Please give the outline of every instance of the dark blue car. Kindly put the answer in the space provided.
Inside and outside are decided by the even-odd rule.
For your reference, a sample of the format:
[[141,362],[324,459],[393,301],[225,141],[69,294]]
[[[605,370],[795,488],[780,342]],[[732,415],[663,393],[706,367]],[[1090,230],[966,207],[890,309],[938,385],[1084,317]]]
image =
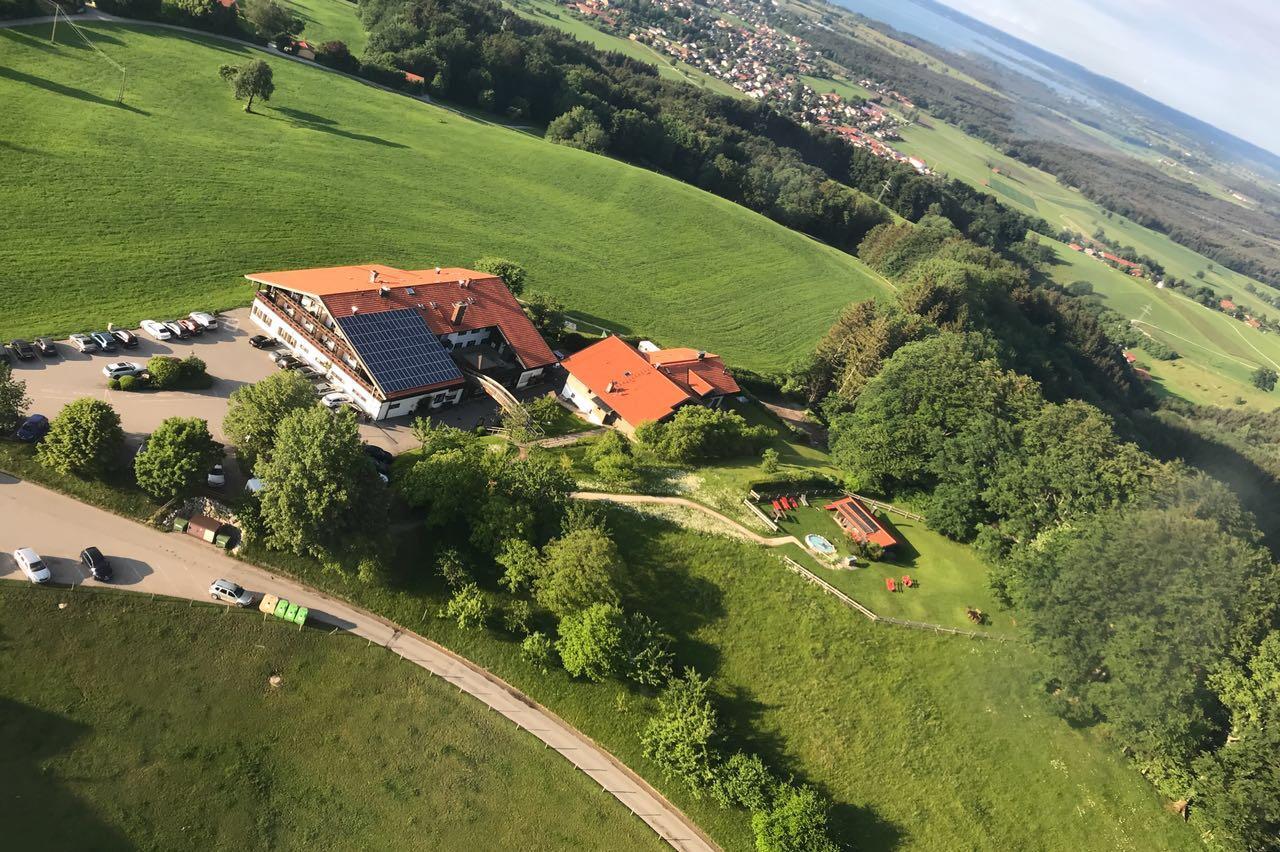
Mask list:
[[19,440],[30,443],[38,441],[49,431],[50,425],[48,420],[44,415],[34,414],[27,418],[17,430],[16,436]]

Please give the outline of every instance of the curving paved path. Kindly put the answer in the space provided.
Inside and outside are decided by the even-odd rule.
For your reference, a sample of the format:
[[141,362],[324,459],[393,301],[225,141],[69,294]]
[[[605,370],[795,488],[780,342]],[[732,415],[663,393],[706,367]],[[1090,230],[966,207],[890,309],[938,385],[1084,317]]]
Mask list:
[[652,504],[675,505],[695,510],[710,517],[726,527],[726,532],[764,546],[775,547],[801,543],[793,536],[765,537],[747,528],[738,522],[709,507],[681,497],[634,494],[619,494],[599,492],[575,492],[571,495],[574,499],[625,504]]
[[91,544],[100,548],[116,566],[116,586],[132,591],[207,601],[209,582],[219,577],[231,578],[253,591],[274,593],[310,607],[312,618],[374,642],[451,683],[532,734],[594,780],[640,818],[674,848],[683,852],[719,852],[717,848],[687,817],[623,764],[560,718],[496,676],[439,645],[368,612],[284,577],[236,560],[189,536],[161,532],[0,472],[0,578],[26,582],[7,553],[21,546],[32,547],[47,560],[58,582],[80,586],[86,577],[78,561],[79,550]]

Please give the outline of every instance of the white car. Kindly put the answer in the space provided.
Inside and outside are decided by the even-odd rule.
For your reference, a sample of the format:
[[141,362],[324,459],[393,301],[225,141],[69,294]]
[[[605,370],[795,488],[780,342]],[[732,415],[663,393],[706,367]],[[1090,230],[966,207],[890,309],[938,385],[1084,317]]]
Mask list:
[[211,585],[209,590],[212,600],[221,601],[241,607],[250,607],[255,601],[254,595],[232,581],[225,579],[217,579]]
[[220,463],[214,465],[207,474],[207,485],[211,488],[223,488],[226,483],[226,478],[224,466]]
[[335,410],[352,402],[351,398],[345,394],[338,392],[334,392],[323,395],[320,400],[323,405],[332,410]]
[[32,583],[42,584],[48,583],[51,579],[51,572],[36,552],[29,548],[20,548],[13,552],[13,557],[18,566]]
[[219,326],[216,317],[206,312],[194,311],[188,315],[190,319],[206,330],[216,329]]
[[168,341],[174,336],[171,330],[163,324],[154,320],[143,320],[140,324],[141,328],[158,341]]
[[77,333],[70,336],[69,341],[79,352],[84,353],[96,351],[99,348],[97,343],[89,333]]
[[122,361],[108,364],[103,369],[103,374],[108,378],[120,378],[124,376],[136,376],[144,372],[144,368],[136,362]]

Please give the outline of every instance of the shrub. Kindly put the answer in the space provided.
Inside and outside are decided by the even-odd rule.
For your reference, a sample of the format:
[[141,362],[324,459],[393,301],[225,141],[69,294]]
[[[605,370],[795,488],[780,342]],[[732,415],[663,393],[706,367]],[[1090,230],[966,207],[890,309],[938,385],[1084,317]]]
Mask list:
[[535,632],[528,635],[521,643],[521,654],[522,658],[539,669],[544,673],[548,672],[550,666],[554,664],[555,658],[554,646],[550,638],[541,632]]
[[8,361],[0,361],[0,432],[7,435],[19,426],[31,404],[31,400],[27,395],[25,382],[12,377],[12,368]]
[[484,594],[475,583],[468,583],[459,588],[450,599],[442,613],[444,617],[454,619],[460,628],[471,629],[484,626],[491,613],[491,606]]
[[749,426],[742,416],[734,412],[689,405],[679,409],[671,420],[665,423],[645,422],[636,431],[636,439],[660,458],[674,462],[687,463],[699,460],[732,457],[749,453],[773,437],[773,431],[767,426]]
[[645,757],[653,760],[665,777],[683,781],[697,799],[714,779],[713,767],[715,755],[714,742],[717,736],[718,719],[709,697],[709,680],[701,678],[694,669],[688,668],[681,677],[672,679],[658,700],[660,713],[650,720],[641,737]]
[[344,42],[336,40],[325,42],[320,45],[316,52],[316,61],[321,64],[351,73],[357,72],[360,67],[360,63],[351,53],[348,47]]
[[476,260],[473,268],[499,276],[513,295],[518,296],[522,293],[527,274],[526,270],[518,264],[512,261],[498,257],[487,256]]
[[597,603],[578,613],[567,615],[560,621],[559,638],[556,647],[565,669],[574,677],[582,677],[599,683],[618,671],[622,660],[623,636],[625,619],[622,610],[614,604]]
[[623,635],[623,657],[627,666],[627,676],[636,683],[654,688],[661,687],[671,679],[674,656],[671,649],[672,638],[663,632],[655,621],[642,613],[632,613],[627,617]]
[[777,450],[773,448],[766,448],[761,455],[761,469],[764,473],[769,474],[776,473],[779,468],[779,454]]
[[121,380],[117,377],[113,377],[108,380],[107,386],[109,390],[120,390],[122,386],[121,385]]
[[140,389],[141,385],[137,376],[129,375],[121,376],[117,381],[117,389],[124,391],[131,391]]
[[512,601],[504,608],[503,619],[504,628],[509,632],[515,635],[529,634],[529,622],[532,615],[530,603],[522,598]]
[[767,810],[775,797],[778,785],[777,781],[759,756],[738,751],[716,769],[711,793],[722,807],[742,807],[754,813]]
[[594,113],[582,106],[575,106],[552,121],[548,126],[545,136],[549,141],[596,153],[602,153],[607,150],[610,144],[610,137]]
[[124,442],[119,416],[108,403],[90,398],[80,398],[67,405],[51,423],[49,432],[37,449],[37,458],[43,465],[67,474],[86,476],[101,476],[118,461]]
[[758,811],[753,815],[752,824],[758,852],[838,852],[839,848],[827,834],[828,803],[808,786],[797,787],[785,785],[778,790],[773,805],[766,811]]
[[211,437],[204,419],[175,417],[166,419],[149,436],[145,449],[138,453],[134,461],[134,469],[139,486],[152,495],[161,499],[169,499],[188,493],[204,481],[208,471],[222,456],[222,447]]
[[182,365],[179,359],[169,356],[158,355],[150,358],[147,364],[147,371],[151,378],[152,384],[158,389],[164,390],[174,388],[180,382],[182,373]]

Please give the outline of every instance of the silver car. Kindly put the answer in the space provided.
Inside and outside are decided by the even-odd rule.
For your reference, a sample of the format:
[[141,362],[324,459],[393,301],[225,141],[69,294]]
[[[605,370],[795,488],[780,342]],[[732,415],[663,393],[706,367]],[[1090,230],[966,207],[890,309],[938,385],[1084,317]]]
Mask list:
[[253,605],[255,599],[252,593],[232,581],[219,578],[212,583],[209,590],[212,600],[225,602],[240,607],[249,607]]

